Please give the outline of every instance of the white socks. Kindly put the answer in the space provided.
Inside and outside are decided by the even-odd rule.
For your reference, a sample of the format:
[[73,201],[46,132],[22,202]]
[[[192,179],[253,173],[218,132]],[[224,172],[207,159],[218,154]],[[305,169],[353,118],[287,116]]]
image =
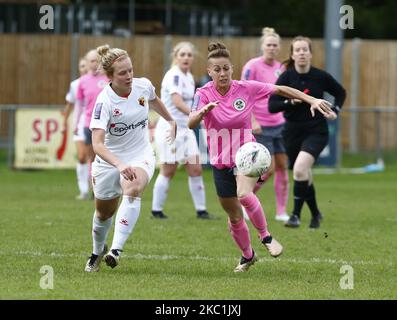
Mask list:
[[114,235],[113,241],[111,249],[117,249],[122,250],[125,243],[129,236],[132,232],[137,221],[140,213],[141,205],[141,198],[123,195],[122,200],[119,207],[116,215]]
[[160,174],[159,174],[155,182],[153,190],[152,210],[155,211],[162,211],[165,202],[168,194],[168,191],[170,179]]
[[202,176],[192,177],[189,176],[188,182],[189,186],[190,193],[191,193],[196,211],[199,211],[206,210],[205,190]]
[[103,253],[103,251],[107,236],[112,223],[112,218],[110,218],[104,221],[101,220],[97,217],[95,212],[94,211],[93,222],[92,236],[93,238],[93,253],[97,255],[99,255]]
[[89,180],[88,169],[88,165],[86,162],[85,164],[77,163],[76,167],[77,181],[79,190],[81,195],[85,195],[88,194],[89,190]]

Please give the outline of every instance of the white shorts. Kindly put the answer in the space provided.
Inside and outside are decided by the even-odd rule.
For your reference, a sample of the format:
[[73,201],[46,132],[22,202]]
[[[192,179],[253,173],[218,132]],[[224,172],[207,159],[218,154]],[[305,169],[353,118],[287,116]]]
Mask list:
[[[81,115],[79,123],[77,126],[77,132],[73,134],[73,141],[75,142],[80,141],[84,142],[85,141],[84,128],[85,116],[83,115]],[[74,119],[73,126],[73,131],[76,127],[76,119]]]
[[[95,198],[102,200],[108,200],[116,198],[122,195],[121,179],[125,179],[121,175],[118,169],[104,161],[99,159],[97,156],[92,164],[92,182]],[[148,183],[150,182],[155,170],[155,156],[153,150],[150,148],[141,153],[141,155],[136,157],[126,163],[134,167],[138,167],[143,169],[148,174]]]
[[169,145],[166,141],[167,130],[162,127],[158,128],[156,127],[155,133],[155,137],[156,149],[158,153],[160,163],[185,163],[187,158],[200,154],[199,151],[196,138],[193,130],[187,128],[179,129],[177,132],[177,136],[173,144]]

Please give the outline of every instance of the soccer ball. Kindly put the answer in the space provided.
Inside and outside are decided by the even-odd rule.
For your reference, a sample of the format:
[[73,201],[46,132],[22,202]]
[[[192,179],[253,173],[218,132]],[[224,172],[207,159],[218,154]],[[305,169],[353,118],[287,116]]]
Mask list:
[[235,161],[237,168],[240,174],[251,177],[259,177],[263,175],[269,168],[271,164],[271,157],[270,153],[266,147],[259,143],[255,142],[248,142],[241,146],[238,150],[236,154]]

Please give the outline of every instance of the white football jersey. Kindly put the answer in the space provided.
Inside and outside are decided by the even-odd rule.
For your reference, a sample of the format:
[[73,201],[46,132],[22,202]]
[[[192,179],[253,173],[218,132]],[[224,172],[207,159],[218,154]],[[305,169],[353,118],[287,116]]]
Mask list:
[[80,79],[81,78],[78,78],[71,82],[70,85],[68,93],[66,95],[65,100],[70,103],[74,105],[73,119],[73,123],[74,127],[80,128],[80,127],[84,128],[85,116],[84,118],[84,111],[81,112],[83,115],[80,115],[79,123],[77,125],[77,117],[79,116],[79,112],[77,109],[77,90],[79,85]]
[[70,104],[75,104],[77,100],[77,90],[79,83],[80,78],[78,78],[70,83],[70,85],[68,93],[67,93],[65,98],[67,102],[72,103]]
[[[191,108],[193,101],[195,90],[195,84],[194,79],[191,73],[189,72],[186,73],[182,72],[178,66],[174,66],[169,70],[168,70],[163,79],[161,87],[161,99],[167,108],[169,112],[173,118],[176,122],[179,128],[187,128],[188,118],[189,116],[178,110],[172,102],[172,94],[176,93],[180,94],[183,100],[188,107]],[[165,121],[164,119],[160,119],[160,121]]]
[[116,157],[125,162],[128,162],[138,156],[146,149],[151,147],[148,137],[148,112],[149,108],[148,103],[156,98],[155,89],[149,80],[145,78],[134,78],[132,84],[132,90],[129,96],[126,98],[118,96],[108,84],[97,97],[93,113],[91,118],[90,129],[99,128],[105,130],[105,139],[104,143],[108,150],[113,153]]

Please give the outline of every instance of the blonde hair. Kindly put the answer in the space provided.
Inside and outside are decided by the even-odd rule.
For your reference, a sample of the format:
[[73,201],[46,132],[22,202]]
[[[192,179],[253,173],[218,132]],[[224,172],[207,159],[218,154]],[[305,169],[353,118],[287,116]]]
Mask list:
[[280,43],[281,39],[278,33],[276,33],[275,29],[270,27],[266,27],[262,29],[262,34],[261,41],[262,45],[263,43],[267,37],[271,36],[276,38]]
[[122,59],[129,58],[127,51],[117,48],[112,48],[107,44],[97,47],[96,51],[99,56],[100,64],[100,68],[104,70],[106,75],[109,77],[113,76],[114,68],[113,64],[117,61],[121,61]]
[[191,50],[193,55],[194,55],[195,51],[195,49],[194,45],[190,42],[186,41],[184,41],[177,43],[174,47],[171,55],[172,57],[172,61],[171,65],[173,66],[177,64],[177,56],[179,52],[183,47],[187,47]]

